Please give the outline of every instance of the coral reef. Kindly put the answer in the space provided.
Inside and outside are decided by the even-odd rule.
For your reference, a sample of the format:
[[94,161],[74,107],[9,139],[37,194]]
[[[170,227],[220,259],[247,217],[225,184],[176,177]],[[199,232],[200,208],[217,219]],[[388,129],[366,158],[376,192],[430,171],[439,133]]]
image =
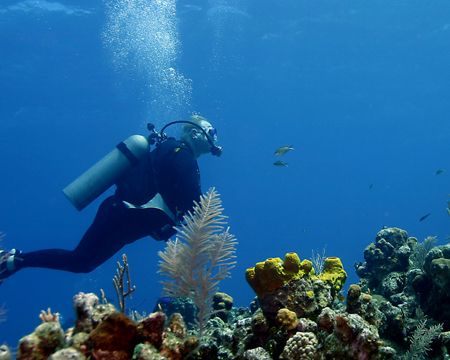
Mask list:
[[322,273],[318,274],[314,273],[312,262],[306,259],[301,261],[297,253],[286,253],[284,260],[280,258],[269,258],[263,262],[259,262],[253,267],[246,270],[246,279],[259,298],[263,298],[281,288],[292,281],[304,278],[314,280],[320,280],[331,285],[334,294],[338,293],[345,282],[347,275],[339,258],[335,257],[325,258]]
[[196,322],[197,312],[196,307],[192,299],[188,297],[163,297],[158,299],[157,304],[153,311],[162,311],[168,317],[175,313],[179,313],[183,316],[185,323],[186,321],[187,326],[191,328],[195,326]]
[[450,294],[448,285],[450,285],[450,245],[444,245],[432,247],[426,245],[432,243],[432,239],[428,238],[421,244],[415,237],[409,237],[406,231],[398,228],[384,228],[377,234],[374,242],[367,246],[364,252],[365,262],[355,264],[356,271],[360,278],[361,288],[366,292],[372,293],[377,310],[373,311],[373,320],[378,323],[379,330],[382,337],[395,343],[400,350],[404,350],[408,345],[409,339],[424,317],[428,317],[430,325],[442,323],[445,331],[450,329]]
[[64,346],[64,332],[59,321],[52,321],[50,322],[44,322],[37,327],[32,334],[30,334],[20,339],[17,355],[17,359],[47,359],[52,354]]
[[280,310],[285,309],[292,311],[300,318],[315,318],[323,308],[332,304],[344,284],[347,275],[339,258],[334,257],[325,259],[323,270],[321,274],[314,274],[311,261],[307,260],[301,261],[297,253],[287,253],[283,262],[280,258],[273,258],[257,263],[254,268],[247,269],[246,274],[247,280],[258,296],[259,305],[270,324],[274,324]]
[[232,310],[233,304],[233,298],[229,295],[225,293],[221,292],[216,292],[214,296],[213,297],[212,307],[214,312],[216,316],[220,318],[224,321],[226,322],[228,319],[231,308]]
[[419,296],[419,302],[422,309],[425,313],[439,322],[443,323],[446,330],[450,330],[450,244],[435,247],[426,255],[424,265],[424,271],[416,273],[412,281],[412,286]]
[[[17,359],[94,359],[175,360],[188,359],[197,360],[216,359],[220,360],[335,359],[381,360],[422,358],[439,359],[450,358],[450,245],[430,246],[431,240],[420,242],[399,228],[384,228],[375,236],[375,241],[367,246],[364,252],[364,261],[355,265],[360,282],[349,285],[345,297],[341,294],[347,275],[339,258],[331,257],[324,259],[322,273],[315,273],[311,262],[292,252],[285,255],[284,260],[274,257],[258,263],[246,272],[247,281],[258,296],[249,308],[236,308],[230,295],[216,292],[212,298],[210,315],[201,332],[195,321],[197,309],[192,299],[184,297],[166,297],[160,299],[152,314],[133,320],[93,294],[78,293],[73,299],[76,318],[74,326],[64,332],[59,323],[59,317],[49,310],[40,314],[42,322],[33,333],[22,338],[18,348]],[[10,351],[5,346],[0,355],[5,359],[11,359]]]
[[137,328],[133,321],[121,313],[113,313],[107,317],[94,329],[90,332],[88,340],[94,351],[101,351],[106,355],[107,353],[114,354],[122,358],[130,358],[133,352],[135,344],[137,343]]
[[74,327],[69,329],[64,333],[58,317],[53,315],[50,311],[41,313],[41,318],[44,322],[37,327],[33,332],[20,340],[17,359],[22,360],[57,359],[106,359],[110,360],[131,359],[182,359],[199,345],[196,337],[188,334],[187,328],[181,315],[175,313],[168,319],[163,312],[155,312],[137,322],[132,320],[109,304],[100,304],[96,295],[91,293],[79,293],[74,298],[74,306],[77,317]]
[[84,355],[77,350],[73,348],[66,348],[57,351],[50,356],[49,359],[50,360],[85,360],[86,358]]

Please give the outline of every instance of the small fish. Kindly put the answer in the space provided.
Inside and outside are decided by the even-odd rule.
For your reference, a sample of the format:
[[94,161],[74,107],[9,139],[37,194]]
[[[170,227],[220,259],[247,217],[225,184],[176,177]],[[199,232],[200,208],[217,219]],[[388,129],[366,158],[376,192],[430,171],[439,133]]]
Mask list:
[[153,310],[154,312],[158,311],[162,311],[166,310],[171,307],[175,302],[176,304],[177,298],[175,297],[168,296],[165,296],[158,298],[154,308]]
[[163,296],[163,297],[158,298],[158,303],[161,304],[170,304],[176,302],[176,297],[167,296]]
[[285,154],[290,151],[294,150],[293,146],[291,145],[287,145],[289,146],[282,146],[276,149],[274,153],[274,155],[279,156],[281,156]]
[[288,165],[289,164],[283,161],[279,160],[277,161],[276,161],[272,164],[279,167],[287,167]]
[[445,170],[443,169],[438,169],[435,171],[435,175],[439,175],[445,172]]
[[374,185],[372,184],[370,184],[369,187],[369,189],[372,189]]
[[419,222],[423,221],[424,220],[430,216],[431,214],[432,213],[428,213],[424,215],[419,218]]

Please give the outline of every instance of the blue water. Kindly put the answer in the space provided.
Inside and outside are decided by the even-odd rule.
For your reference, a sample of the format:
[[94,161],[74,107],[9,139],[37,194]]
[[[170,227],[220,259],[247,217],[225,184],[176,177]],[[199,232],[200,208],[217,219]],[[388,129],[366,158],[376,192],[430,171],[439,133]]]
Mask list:
[[[246,268],[262,260],[295,250],[303,258],[310,258],[312,250],[341,257],[349,274],[349,283],[357,281],[352,264],[363,259],[363,251],[383,226],[399,226],[421,240],[432,234],[445,244],[450,231],[446,209],[450,188],[450,5],[449,1],[379,0],[368,1],[318,0],[255,1],[245,0],[162,0],[155,2],[140,0],[16,1],[2,0],[0,9],[0,230],[7,234],[2,246],[26,251],[52,247],[73,248],[89,225],[102,198],[78,213],[62,194],[61,189],[122,140],[135,132],[145,134],[145,124],[150,120],[160,127],[169,121],[197,112],[207,117],[217,126],[224,156],[200,158],[203,191],[214,185],[220,192],[232,232],[238,237],[238,265],[220,288],[233,296],[237,305],[246,306],[255,296],[243,277]],[[147,238],[130,245],[90,274],[75,274],[37,269],[24,269],[0,286],[0,301],[7,310],[6,321],[0,324],[0,341],[15,347],[18,339],[38,326],[40,309],[59,311],[68,323],[72,319],[71,298],[79,291],[99,293],[102,287],[111,301],[116,301],[111,279],[123,251],[128,255],[132,279],[138,288],[129,306],[149,313],[161,291],[157,253],[164,245]],[[296,150],[284,155],[289,167],[273,167],[275,148],[292,144]],[[431,216],[420,222],[419,217],[431,212]],[[436,169],[447,170],[435,176]]]

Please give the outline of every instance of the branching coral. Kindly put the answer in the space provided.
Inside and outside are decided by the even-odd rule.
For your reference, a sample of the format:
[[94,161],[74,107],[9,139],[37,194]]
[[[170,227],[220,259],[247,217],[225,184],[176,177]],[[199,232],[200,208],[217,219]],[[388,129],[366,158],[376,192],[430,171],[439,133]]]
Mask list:
[[59,322],[59,318],[60,314],[58,312],[54,313],[51,311],[50,307],[46,310],[48,311],[41,310],[39,317],[40,318],[42,322]]
[[230,275],[230,271],[235,265],[235,254],[236,240],[227,227],[220,198],[214,187],[201,197],[200,202],[195,204],[193,211],[188,213],[184,218],[185,223],[177,228],[177,236],[175,241],[168,241],[165,250],[158,253],[161,259],[159,265],[159,272],[168,278],[163,282],[164,293],[169,296],[180,296],[191,297],[198,310],[197,318],[200,331],[201,333],[211,313],[213,296],[217,292],[219,282]]
[[[136,287],[131,284],[131,279],[129,270],[129,266],[126,254],[123,254],[122,257],[123,265],[119,262],[117,262],[117,267],[115,276],[113,278],[113,284],[116,291],[120,309],[123,314],[125,311],[125,304],[126,298],[132,294],[135,291]],[[124,280],[126,277],[126,290],[124,284]],[[104,295],[102,292],[102,298]]]

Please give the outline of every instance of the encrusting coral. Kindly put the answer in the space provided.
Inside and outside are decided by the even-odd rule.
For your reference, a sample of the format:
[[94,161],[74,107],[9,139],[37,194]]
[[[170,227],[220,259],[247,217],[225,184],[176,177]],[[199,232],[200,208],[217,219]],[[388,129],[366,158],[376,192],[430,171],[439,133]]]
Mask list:
[[126,358],[130,358],[133,352],[134,348],[138,341],[138,333],[136,324],[124,314],[116,312],[110,315],[101,322],[89,335],[89,342],[94,350],[94,352],[101,352],[105,355],[115,353],[115,356]]

